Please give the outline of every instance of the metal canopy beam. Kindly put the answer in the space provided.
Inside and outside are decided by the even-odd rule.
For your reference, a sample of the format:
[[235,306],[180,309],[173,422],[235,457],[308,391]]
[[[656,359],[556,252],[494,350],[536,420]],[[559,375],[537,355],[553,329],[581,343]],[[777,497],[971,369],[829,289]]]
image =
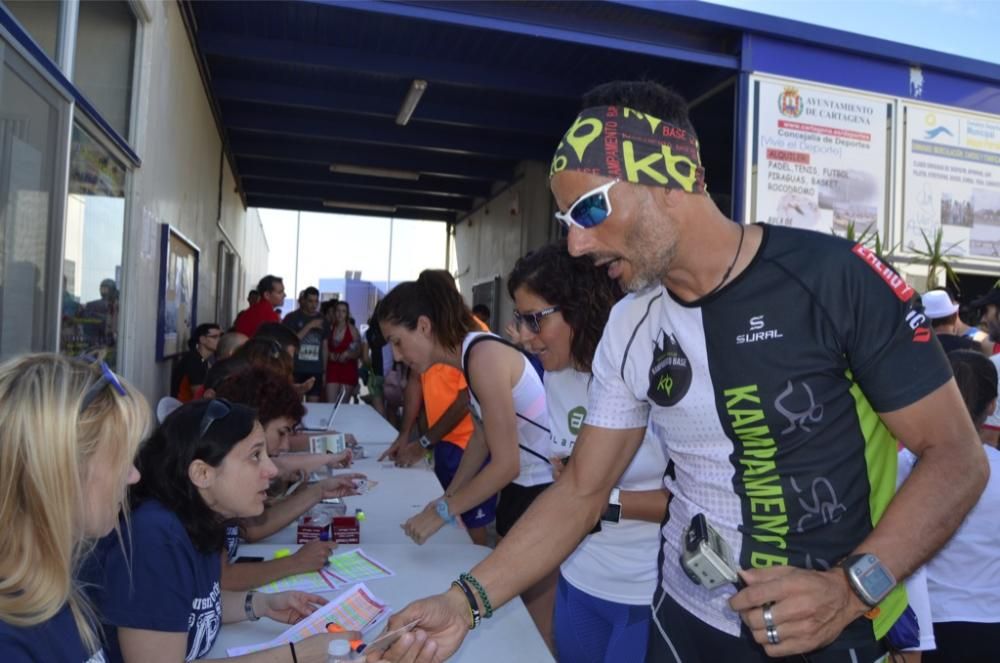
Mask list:
[[[382,96],[368,95],[293,85],[280,85],[230,79],[215,79],[212,83],[214,94],[220,99],[364,115],[395,118],[402,99],[392,99]],[[557,136],[564,131],[567,123],[576,107],[575,103],[567,103],[567,113],[548,116],[535,112],[519,115],[513,111],[467,105],[436,103],[431,99],[423,99],[412,117],[411,123],[432,123],[464,127],[476,127],[503,132],[522,133],[548,137]]]
[[374,149],[367,149],[357,144],[329,141],[300,141],[262,136],[230,131],[230,140],[233,153],[238,157],[258,157],[288,161],[322,163],[328,165],[336,163],[379,168],[408,170],[447,177],[486,180],[507,180],[511,177],[515,163],[395,148],[381,147]]
[[270,180],[260,180],[247,187],[254,195],[269,196],[281,196],[312,199],[320,203],[325,200],[350,201],[368,205],[382,205],[439,211],[469,211],[472,207],[472,198],[451,198],[410,193],[358,188],[324,184],[281,182]]
[[291,197],[248,195],[248,205],[253,207],[315,212],[328,214],[332,213],[359,216],[436,221],[451,223],[455,222],[456,216],[452,213],[415,210],[399,208],[394,212],[332,207],[322,205],[313,200]]
[[580,86],[564,79],[499,68],[409,55],[402,55],[273,39],[256,36],[236,36],[218,32],[199,31],[198,44],[204,54],[253,62],[267,61],[329,69],[344,70],[354,73],[405,79],[423,79],[433,83],[466,87],[505,90],[523,95],[576,99],[582,91]]
[[[246,180],[271,180],[275,181],[338,185],[379,190],[418,193],[432,196],[478,198],[488,197],[491,192],[490,183],[482,181],[439,177],[431,175],[423,175],[416,181],[391,178],[330,172],[327,164],[300,163],[284,162],[275,160],[244,158],[239,161],[240,175]],[[253,189],[253,181],[248,185]]]
[[280,112],[271,107],[237,103],[223,106],[222,115],[227,126],[232,130],[381,145],[464,155],[480,155],[484,157],[515,160],[532,159],[543,160],[550,154],[552,141],[494,138],[488,132],[466,129],[414,125],[400,126],[386,119],[325,113],[308,110],[285,110]]

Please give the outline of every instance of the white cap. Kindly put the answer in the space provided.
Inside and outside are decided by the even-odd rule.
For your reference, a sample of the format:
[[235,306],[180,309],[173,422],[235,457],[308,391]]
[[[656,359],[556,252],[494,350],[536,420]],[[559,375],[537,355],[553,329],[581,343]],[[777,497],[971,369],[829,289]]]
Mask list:
[[175,410],[180,407],[183,403],[177,399],[169,396],[160,399],[156,408],[157,421],[162,424],[165,419]]
[[944,289],[935,289],[927,292],[922,295],[922,301],[924,308],[924,313],[929,319],[933,320],[943,318],[947,318],[959,310],[959,305],[952,302],[950,295]]
[[330,640],[328,644],[327,654],[330,656],[345,656],[351,653],[350,643],[346,640],[340,639]]

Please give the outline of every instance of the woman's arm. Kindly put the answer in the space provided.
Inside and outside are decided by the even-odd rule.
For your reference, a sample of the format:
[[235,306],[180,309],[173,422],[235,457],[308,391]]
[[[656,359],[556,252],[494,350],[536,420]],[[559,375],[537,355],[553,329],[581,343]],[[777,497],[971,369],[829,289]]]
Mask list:
[[238,591],[250,590],[291,575],[316,571],[325,567],[332,551],[336,546],[336,542],[315,540],[308,542],[292,555],[278,559],[265,561],[230,564],[226,553],[222,553],[222,571],[221,586],[223,590]]
[[635,520],[658,523],[662,523],[666,515],[671,493],[664,489],[655,489],[644,491],[620,491],[621,519]]
[[279,471],[286,472],[302,471],[308,473],[330,467],[344,467],[345,463],[349,463],[351,457],[349,452],[345,451],[337,454],[321,453],[299,453],[283,454],[272,459]]

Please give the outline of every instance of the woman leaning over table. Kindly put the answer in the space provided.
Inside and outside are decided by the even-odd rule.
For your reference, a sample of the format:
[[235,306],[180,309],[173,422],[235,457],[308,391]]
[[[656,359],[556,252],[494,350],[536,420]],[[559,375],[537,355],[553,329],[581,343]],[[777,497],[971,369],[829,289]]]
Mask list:
[[[668,499],[662,480],[667,463],[663,447],[653,438],[647,437],[613,490],[608,508],[601,519],[600,529],[587,536],[561,566],[555,602],[554,626],[555,642],[559,660],[574,663],[614,663],[644,659],[650,620],[650,605],[658,577],[659,526],[665,516]],[[558,471],[569,458],[585,418],[592,360],[612,307],[621,296],[618,286],[588,257],[570,257],[564,241],[545,246],[519,259],[508,278],[508,290],[515,303],[515,319],[521,345],[541,359],[553,447],[553,467]]]
[[35,354],[12,359],[0,365],[0,554],[0,661],[7,663],[100,663],[105,661],[94,613],[81,590],[77,572],[82,555],[93,541],[113,530],[129,484],[139,480],[132,458],[149,422],[149,409],[140,394],[112,373],[103,362],[88,363],[51,354]]
[[[106,537],[95,552],[95,599],[101,613],[109,663],[177,663],[202,658],[211,650],[222,624],[266,617],[291,624],[313,612],[325,599],[296,591],[270,595],[220,590],[221,559],[228,520],[259,515],[263,511],[267,487],[277,471],[267,454],[265,435],[253,409],[220,399],[188,403],[173,412],[142,446],[136,463],[145,478],[132,489],[133,513],[126,532],[124,550],[116,537]],[[329,640],[358,637],[357,633],[316,635],[296,643],[234,658],[249,663],[324,663]]]

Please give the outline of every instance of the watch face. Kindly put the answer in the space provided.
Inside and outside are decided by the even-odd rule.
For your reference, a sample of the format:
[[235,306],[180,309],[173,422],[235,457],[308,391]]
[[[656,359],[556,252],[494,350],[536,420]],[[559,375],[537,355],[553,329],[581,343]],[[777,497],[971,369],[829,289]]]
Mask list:
[[858,578],[860,583],[873,598],[880,600],[894,588],[894,580],[879,563],[876,563],[860,573]]
[[603,520],[616,523],[620,521],[621,505],[609,504],[601,520]]

